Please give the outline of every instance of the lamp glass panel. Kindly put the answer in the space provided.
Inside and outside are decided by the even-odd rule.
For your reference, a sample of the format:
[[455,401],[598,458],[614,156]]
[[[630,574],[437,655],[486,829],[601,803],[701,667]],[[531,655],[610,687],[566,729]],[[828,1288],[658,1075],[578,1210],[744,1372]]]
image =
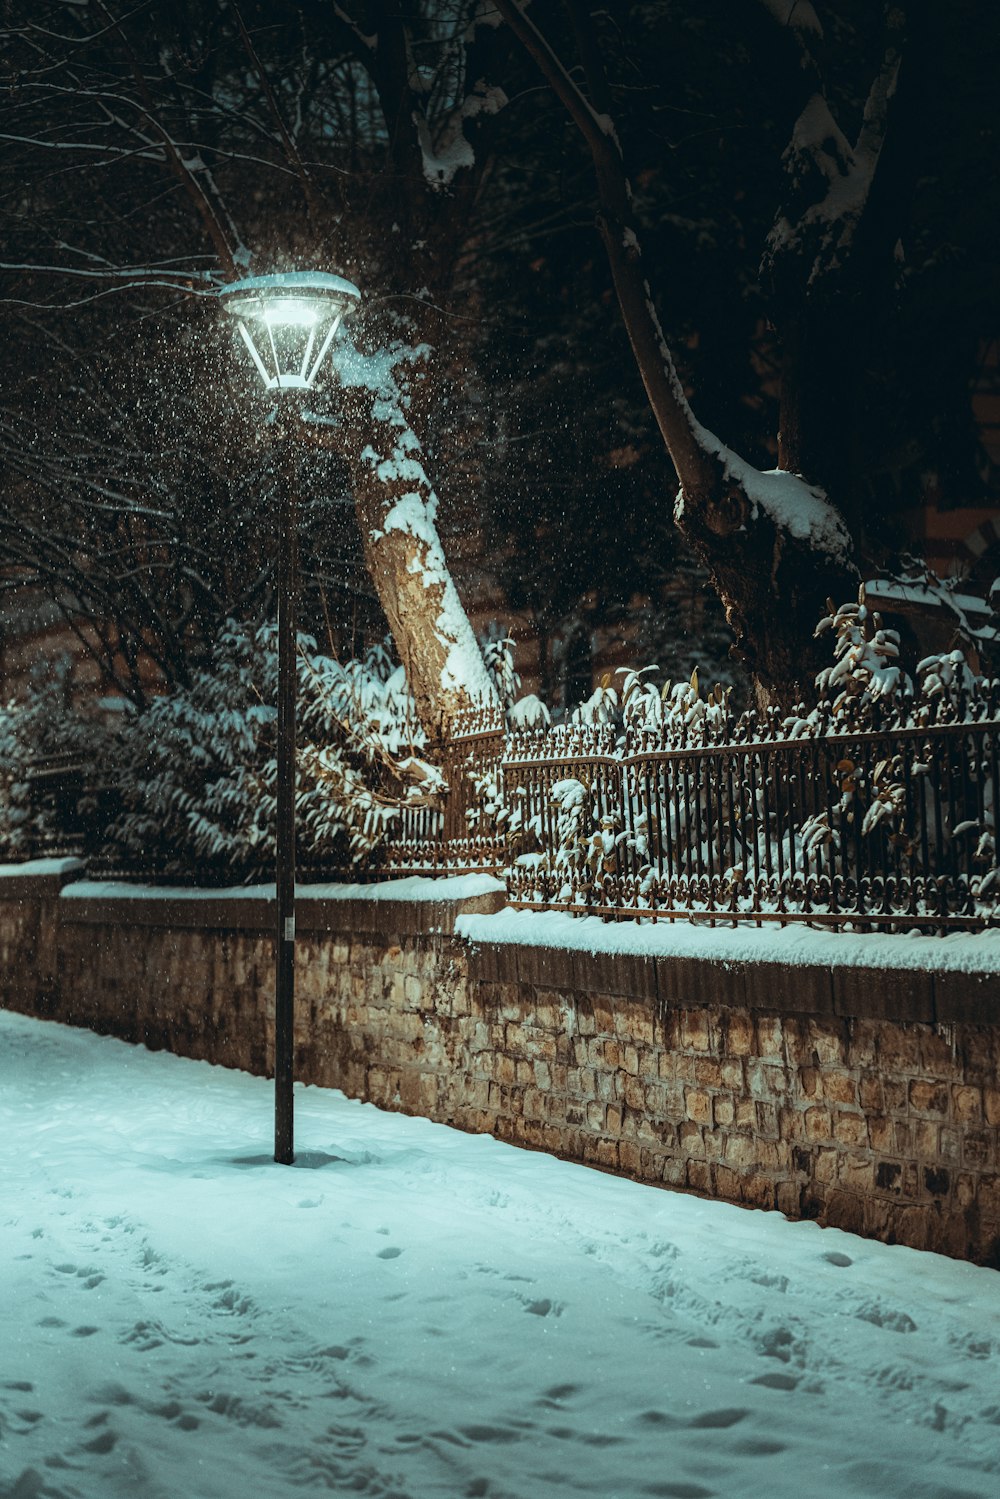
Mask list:
[[269,301],[264,304],[263,317],[265,322],[272,327],[312,327],[317,323],[321,311],[315,302],[297,298],[281,298]]
[[292,273],[239,281],[224,292],[226,310],[238,320],[239,331],[266,389],[273,391],[311,388],[346,309],[359,298],[356,287],[340,278],[320,273]]

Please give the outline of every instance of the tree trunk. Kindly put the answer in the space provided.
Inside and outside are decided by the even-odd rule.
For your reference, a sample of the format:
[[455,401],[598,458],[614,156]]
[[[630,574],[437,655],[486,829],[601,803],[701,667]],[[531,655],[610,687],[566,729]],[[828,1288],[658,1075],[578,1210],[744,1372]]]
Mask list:
[[856,592],[858,575],[851,557],[850,538],[833,504],[791,471],[775,475],[761,474],[700,424],[688,403],[658,319],[643,263],[623,156],[610,116],[606,85],[588,11],[580,4],[571,4],[591,95],[587,99],[517,0],[496,0],[497,8],[532,56],[579,128],[591,152],[600,211],[598,223],[624,321],[649,402],[680,483],[673,514],[678,527],[708,571],[735,637],[734,651],[750,672],[759,702],[790,707],[809,694],[816,671],[828,663],[826,649],[818,649],[812,634],[830,595],[839,600]]
[[[368,360],[346,344],[339,362],[345,419],[343,427],[312,426],[316,440],[341,452],[347,461],[366,566],[388,621],[413,694],[420,720],[430,739],[443,738],[471,714],[499,715],[500,703],[450,573],[436,524],[437,497],[424,469],[420,445],[405,414],[406,397],[387,370],[384,354]],[[359,439],[342,445],[340,435],[345,429],[361,434]]]

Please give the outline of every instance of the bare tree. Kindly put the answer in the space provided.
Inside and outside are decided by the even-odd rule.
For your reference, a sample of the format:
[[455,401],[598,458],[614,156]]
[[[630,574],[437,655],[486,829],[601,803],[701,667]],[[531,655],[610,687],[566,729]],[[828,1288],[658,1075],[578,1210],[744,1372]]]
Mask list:
[[[67,343],[63,315],[117,303],[123,310],[88,319],[103,338],[162,313],[171,300],[207,304],[225,279],[305,261],[353,275],[368,292],[367,309],[345,350],[341,412],[318,410],[310,429],[317,445],[343,456],[349,469],[365,561],[406,665],[421,717],[435,733],[461,712],[495,704],[493,689],[447,567],[435,520],[436,502],[417,433],[432,406],[438,371],[459,357],[448,304],[466,245],[469,210],[488,166],[488,151],[474,149],[505,98],[487,83],[485,46],[495,30],[477,0],[302,4],[293,14],[268,2],[127,6],[115,0],[72,6],[13,2],[2,38],[15,75],[0,116],[7,157],[4,203],[9,228],[5,308],[42,357],[37,325]],[[48,541],[28,526],[6,526],[0,536],[9,577],[66,578],[70,611],[85,607],[97,621],[105,595],[144,571],[124,562],[160,501],[136,489],[95,497],[95,466],[38,400],[29,416],[39,440],[25,444],[26,414],[5,424],[7,455],[22,488],[73,493],[71,523]],[[170,623],[159,616],[148,588],[118,615],[133,643],[153,656],[182,649],[187,625],[180,609]],[[92,400],[87,408],[96,446],[113,445],[131,392],[119,391],[105,415]],[[86,577],[73,577],[67,556],[89,536]],[[22,390],[41,390],[29,360],[22,368]],[[51,358],[45,382],[51,392],[62,370]],[[200,586],[185,552],[192,598]],[[158,537],[169,554],[168,527]]]
[[598,225],[623,317],[652,411],[680,483],[673,511],[677,526],[706,566],[762,701],[795,701],[817,668],[810,637],[826,599],[857,587],[854,539],[857,528],[840,458],[850,441],[852,392],[864,357],[867,309],[891,288],[900,219],[893,211],[906,195],[908,162],[896,159],[891,175],[883,167],[890,121],[897,110],[908,8],[895,2],[886,8],[881,62],[870,84],[860,127],[852,141],[837,122],[821,69],[823,31],[813,4],[759,0],[773,34],[767,42],[785,61],[786,109],[794,122],[783,160],[785,191],[763,251],[763,270],[781,350],[778,468],[762,474],[699,422],[682,386],[658,317],[602,56],[601,37],[587,0],[567,0],[577,59],[568,65],[520,0],[496,0],[497,8],[534,60],[581,134],[591,156],[598,203]]

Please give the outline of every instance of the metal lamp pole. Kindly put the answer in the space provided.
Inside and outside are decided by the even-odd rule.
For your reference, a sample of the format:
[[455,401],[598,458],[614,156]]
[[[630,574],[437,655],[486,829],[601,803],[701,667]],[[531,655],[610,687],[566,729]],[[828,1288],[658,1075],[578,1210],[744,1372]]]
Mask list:
[[284,458],[282,492],[279,502],[278,550],[277,563],[278,634],[276,830],[276,933],[274,1061],[275,1077],[274,1160],[290,1166],[294,1159],[294,1115],[293,1111],[294,1041],[295,869],[296,855],[295,812],[296,777],[296,694],[297,682],[296,637],[298,468],[295,449],[297,418],[294,396],[285,395],[279,410],[278,431]]
[[296,271],[248,277],[219,289],[221,307],[236,320],[240,335],[265,388],[280,402],[275,413],[276,439],[282,456],[277,545],[278,653],[276,776],[276,926],[274,1071],[275,1075],[275,1162],[293,1164],[295,869],[296,718],[297,472],[297,442],[302,418],[299,403],[311,389],[345,314],[358,305],[361,295],[353,283],[328,272]]

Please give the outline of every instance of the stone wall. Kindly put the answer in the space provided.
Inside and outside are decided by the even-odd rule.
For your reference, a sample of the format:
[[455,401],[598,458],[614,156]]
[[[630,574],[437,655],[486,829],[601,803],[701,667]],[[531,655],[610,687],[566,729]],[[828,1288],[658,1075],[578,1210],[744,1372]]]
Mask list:
[[[350,1095],[661,1184],[832,1224],[871,1236],[1000,1264],[1000,1046],[995,980],[987,976],[601,955],[463,940],[453,935],[456,914],[496,907],[499,896],[432,902],[358,897],[301,900],[298,907],[296,1069],[301,1080],[341,1088]],[[34,888],[27,875],[16,888],[0,880],[0,1003],[186,1054],[263,1073],[273,1037],[271,904],[263,899],[145,897],[60,894],[59,880]]]
[[477,1013],[503,1040],[489,1094],[501,1118],[497,1133],[649,1180],[829,1224],[883,1239],[996,1262],[1000,1248],[1000,1179],[998,1172],[1000,1029],[959,1022],[943,1025],[699,1003],[670,1003],[496,982],[474,986]]

